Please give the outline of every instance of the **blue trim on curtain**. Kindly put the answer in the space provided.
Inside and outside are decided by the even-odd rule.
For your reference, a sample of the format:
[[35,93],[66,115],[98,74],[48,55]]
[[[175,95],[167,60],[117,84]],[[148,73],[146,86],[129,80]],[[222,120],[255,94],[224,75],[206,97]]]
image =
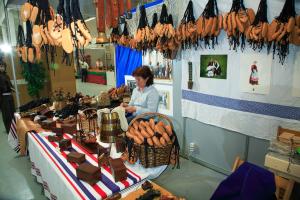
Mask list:
[[138,67],[142,65],[142,52],[126,47],[118,45],[115,46],[116,56],[116,77],[117,87],[119,87],[123,84],[125,84],[125,75],[131,75],[134,70]]
[[213,95],[205,94],[187,90],[182,90],[182,99],[213,106],[229,109],[257,114],[259,114],[287,119],[296,120],[300,120],[300,107],[288,106],[274,104],[258,102],[245,100],[235,99],[226,97],[222,97]]
[[[164,2],[164,0],[156,0],[156,1],[145,4],[144,5],[146,9],[157,5]],[[132,13],[136,12],[136,8],[134,8],[132,9],[131,10]]]

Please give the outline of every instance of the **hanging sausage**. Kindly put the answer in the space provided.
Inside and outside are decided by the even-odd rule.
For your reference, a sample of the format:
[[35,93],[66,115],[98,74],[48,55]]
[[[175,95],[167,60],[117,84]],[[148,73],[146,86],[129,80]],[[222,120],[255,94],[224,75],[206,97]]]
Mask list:
[[208,47],[212,46],[214,49],[214,45],[218,43],[217,38],[221,31],[223,27],[223,19],[222,15],[219,15],[219,12],[216,0],[209,0],[203,12],[197,20],[196,22],[197,34],[199,42],[204,41],[205,47],[210,46]]
[[223,20],[223,28],[227,33],[228,38],[230,47],[234,50],[237,50],[237,47],[241,46],[241,50],[244,50],[246,38],[245,33],[249,29],[250,25],[254,22],[255,17],[255,13],[252,8],[245,8],[243,0],[233,0],[232,6],[229,12],[224,15]]
[[[299,30],[297,25],[296,27],[296,22],[295,1],[293,0],[286,0],[283,8],[279,16],[275,18],[269,26],[268,29],[268,49],[269,51],[272,47],[273,44],[273,58],[275,55],[276,51],[279,58],[279,62],[282,64],[284,63],[285,59],[288,54],[289,50],[289,45],[291,38],[292,40],[291,35],[293,36],[294,29]],[[299,34],[298,36],[298,42],[299,40]]]
[[194,14],[193,7],[193,2],[190,0],[189,2],[186,10],[179,26],[177,30],[177,37],[181,44],[182,49],[189,49],[193,47],[197,47],[198,46],[197,37],[197,31],[196,27]]
[[255,50],[257,49],[260,50],[264,47],[264,45],[268,40],[268,25],[269,27],[267,16],[267,0],[261,0],[255,17],[254,21],[251,25],[246,31],[246,37],[248,40],[251,47]]

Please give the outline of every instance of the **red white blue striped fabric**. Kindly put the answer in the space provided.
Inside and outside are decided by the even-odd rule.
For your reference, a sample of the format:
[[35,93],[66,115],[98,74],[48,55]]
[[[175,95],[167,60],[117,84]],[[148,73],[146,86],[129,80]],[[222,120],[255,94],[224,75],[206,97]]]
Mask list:
[[[79,166],[76,164],[67,162],[66,156],[70,151],[58,151],[58,143],[53,142],[49,142],[47,138],[35,133],[30,133],[34,139],[52,161],[61,173],[66,180],[75,191],[81,199],[103,199],[113,194],[114,193],[119,192],[141,181],[145,178],[133,172],[129,169],[127,169],[128,177],[125,181],[115,182],[111,171],[108,166],[101,166],[101,181],[93,185],[91,185],[83,181],[79,180],[76,176],[76,168]],[[86,154],[86,162],[87,162],[95,166],[99,165],[98,164],[96,156],[87,152],[87,151],[74,141],[72,141],[72,149],[69,150],[74,151]],[[72,136],[65,134],[63,138],[70,139]]]

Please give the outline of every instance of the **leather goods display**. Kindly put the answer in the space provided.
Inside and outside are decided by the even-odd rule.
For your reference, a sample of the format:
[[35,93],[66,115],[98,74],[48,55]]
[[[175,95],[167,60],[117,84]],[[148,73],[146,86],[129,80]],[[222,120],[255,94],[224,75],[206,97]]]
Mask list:
[[72,144],[70,139],[64,139],[60,141],[59,142],[59,147],[61,151],[63,151],[67,150],[72,147]]
[[76,152],[70,152],[67,156],[67,161],[69,162],[73,162],[78,164],[82,164],[81,163],[85,162],[86,158],[85,159],[85,154],[80,153]]
[[34,121],[35,121],[41,125],[42,125],[42,121],[47,120],[47,117],[43,115],[36,115],[34,119]]
[[48,137],[49,142],[58,142],[62,140],[64,138],[61,136],[56,135],[54,136],[51,135],[49,136]]
[[52,118],[53,116],[53,111],[48,108],[50,107],[48,107],[44,109],[39,112],[40,115],[43,115],[49,118]]
[[126,149],[126,143],[125,138],[119,137],[118,136],[115,140],[116,145],[116,149],[117,153],[123,153]]
[[80,164],[76,170],[77,177],[80,179],[93,185],[94,184],[101,180],[101,168],[97,167],[94,166],[88,163],[82,163],[84,164]]
[[41,122],[41,127],[46,130],[52,130],[53,127],[56,127],[56,121],[55,121],[48,119]]
[[64,133],[73,134],[71,135],[76,134],[77,130],[77,126],[76,123],[72,123],[68,124],[61,124],[61,128],[62,128]]
[[102,167],[104,165],[108,166],[109,164],[109,156],[107,154],[103,153],[102,154],[101,153],[99,157],[98,155],[98,167]]
[[51,130],[51,131],[57,135],[58,136],[63,136],[63,129],[61,128],[56,127],[52,127]]
[[109,161],[109,163],[111,168],[112,174],[115,180],[115,182],[122,181],[122,180],[126,180],[128,175],[127,172],[126,166],[124,164],[122,159],[118,158],[119,159],[114,159],[110,158]]

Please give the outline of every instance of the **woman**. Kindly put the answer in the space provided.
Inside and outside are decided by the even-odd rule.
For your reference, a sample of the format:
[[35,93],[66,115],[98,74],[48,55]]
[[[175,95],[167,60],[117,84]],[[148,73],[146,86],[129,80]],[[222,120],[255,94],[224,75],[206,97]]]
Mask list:
[[7,133],[9,133],[10,128],[12,120],[14,116],[15,108],[14,104],[14,100],[11,92],[14,91],[12,84],[11,84],[9,76],[6,73],[6,63],[5,63],[2,61],[0,61],[0,101],[2,116],[3,120],[6,130]]
[[128,105],[124,103],[120,105],[125,108],[126,112],[131,114],[134,116],[147,112],[157,112],[158,107],[159,103],[159,94],[155,87],[153,85],[153,74],[148,66],[141,66],[136,69],[133,73],[134,79],[135,77],[137,87],[133,90],[131,100]]

